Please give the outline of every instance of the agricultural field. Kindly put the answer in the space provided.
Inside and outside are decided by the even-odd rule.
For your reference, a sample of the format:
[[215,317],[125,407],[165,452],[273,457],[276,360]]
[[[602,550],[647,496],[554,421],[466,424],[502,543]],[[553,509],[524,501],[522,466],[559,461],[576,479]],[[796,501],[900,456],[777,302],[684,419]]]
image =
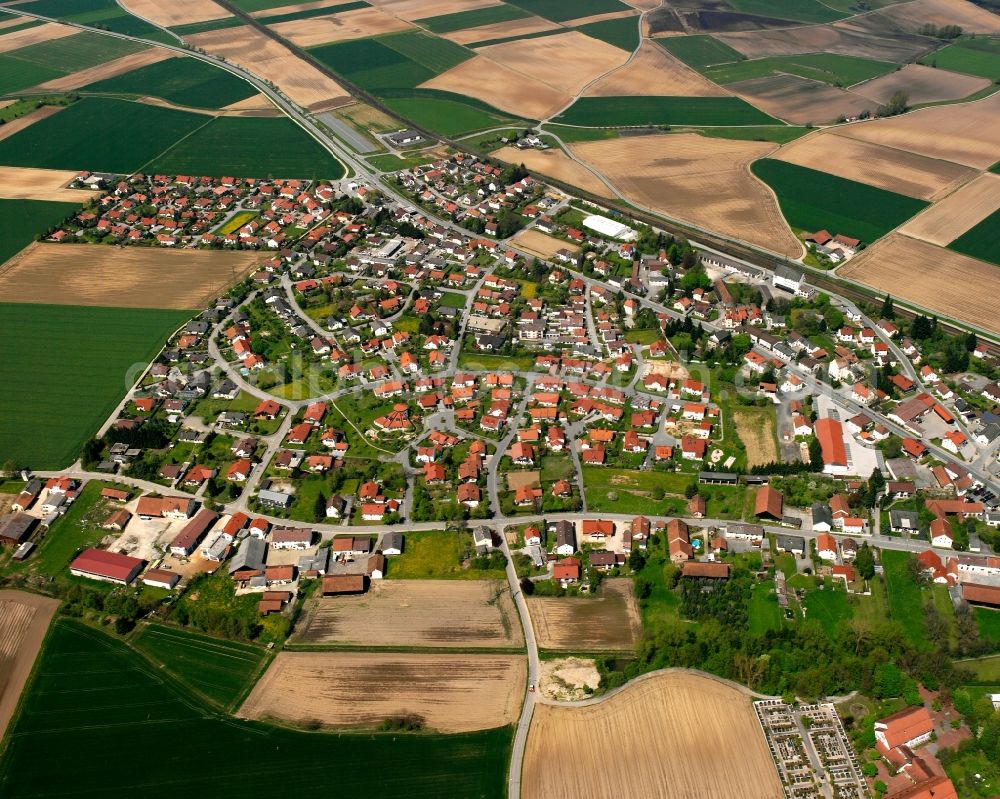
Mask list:
[[745,240],[771,251],[794,257],[801,255],[802,248],[789,229],[772,194],[751,175],[748,169],[750,163],[771,153],[776,145],[766,142],[714,139],[691,133],[677,133],[577,143],[570,147],[574,155],[598,170],[632,202],[687,223]]
[[0,164],[56,169],[102,171],[129,173],[136,171],[176,142],[211,120],[203,115],[121,100],[101,98],[85,98],[53,115],[35,122],[30,128],[0,142]]
[[187,686],[204,695],[223,708],[229,708],[244,695],[258,675],[266,656],[265,650],[254,645],[206,636],[184,629],[149,623],[141,628],[131,641],[134,647]]
[[641,619],[630,578],[613,578],[602,581],[597,596],[579,597],[526,597],[539,647],[545,649],[583,652],[621,650],[632,650],[642,631]]
[[640,45],[640,27],[638,15],[604,20],[578,26],[575,30],[631,53]]
[[819,23],[836,21],[848,15],[832,9],[827,5],[819,0],[798,0],[794,3],[790,3],[785,0],[729,0],[729,4],[738,11],[748,14],[795,21]]
[[899,229],[902,234],[944,247],[1000,209],[1000,176],[984,173],[916,216]]
[[747,60],[704,68],[703,75],[718,83],[725,84],[756,78],[767,77],[776,74],[792,74],[800,77],[841,87],[850,86],[895,71],[896,65],[890,62],[859,58],[831,53],[811,53],[801,55]]
[[376,728],[387,720],[404,719],[429,730],[446,733],[459,733],[505,727],[517,721],[527,678],[527,665],[525,656],[503,655],[370,653],[366,652],[283,652],[278,655],[239,711],[241,718],[274,719],[293,723],[335,728]]
[[765,125],[776,124],[777,120],[760,111],[738,97],[616,97],[582,97],[554,120],[558,124],[592,127],[602,127],[660,125],[701,125],[708,126]]
[[51,79],[33,87],[33,91],[42,91],[58,94],[71,92],[89,84],[104,80],[136,70],[145,66],[174,58],[175,53],[159,48],[148,48],[138,52],[96,65],[96,66]]
[[22,303],[52,303],[81,306],[140,308],[198,309],[245,277],[267,257],[254,251],[196,250],[179,250],[151,247],[112,247],[93,245],[34,243],[9,263],[0,275],[0,302],[11,301]]
[[389,14],[378,8],[365,5],[354,9],[339,11],[335,9],[316,9],[312,11],[338,11],[317,17],[311,13],[296,13],[270,18],[261,18],[273,31],[298,47],[308,48],[331,43],[411,30],[412,26],[406,22]]
[[[4,263],[31,243],[36,235],[45,235],[69,216],[79,209],[86,197],[82,195],[79,203],[57,202],[34,199],[0,199],[0,264]],[[0,196],[5,197],[10,196],[1,190],[8,184],[4,168],[0,167]],[[0,286],[6,277],[6,272],[0,272]],[[0,288],[0,298],[4,295]]]
[[853,87],[853,91],[871,99],[880,104],[887,103],[893,94],[898,91],[906,91],[911,106],[931,102],[957,100],[983,90],[991,85],[989,80],[918,64],[907,64],[902,68],[881,77]]
[[58,600],[20,591],[0,590],[0,738],[5,734],[21,698],[22,692],[31,672],[52,618],[59,604]]
[[949,247],[960,253],[995,264],[1000,265],[1000,238],[998,234],[1000,230],[1000,211],[995,211],[950,243]]
[[442,135],[451,137],[511,123],[511,118],[498,112],[466,101],[461,97],[450,98],[444,93],[416,90],[410,96],[386,98],[383,103],[392,111],[412,121],[422,127]]
[[969,292],[964,288],[969,285],[989,285],[997,279],[996,266],[960,253],[899,234],[892,234],[838,268],[838,276],[854,280],[927,309],[1000,334],[1000,309],[994,292]]
[[[437,580],[382,580],[373,582],[369,591],[364,595],[329,598],[318,597],[310,601],[294,637],[294,643],[309,645],[338,645],[463,648],[502,648],[523,646],[523,632],[506,582]],[[390,570],[397,556],[390,558]]]
[[[681,799],[694,796],[721,799],[779,799],[784,796],[765,739],[746,693],[728,683],[682,671],[646,675],[599,702],[583,707],[561,707],[537,703],[527,741],[521,788],[525,796],[566,797],[658,796],[664,799]],[[607,752],[594,741],[628,741],[630,756],[628,769],[607,769]],[[698,768],[691,765],[702,760],[708,747],[713,753],[712,767]]]
[[1000,40],[984,38],[964,39],[935,52],[921,60],[921,63],[938,68],[980,77],[993,81],[1000,80]]
[[[612,193],[600,179],[587,169],[571,159],[559,147],[546,150],[521,150],[515,147],[507,146],[491,153],[492,157],[514,164],[524,164],[530,171],[576,187],[600,197],[612,197]],[[564,248],[567,243],[560,240],[561,246],[556,249]]]
[[243,177],[319,179],[337,180],[346,173],[343,165],[293,122],[285,118],[217,117],[149,162],[147,169],[170,174],[189,174],[219,176],[233,174]]
[[442,34],[520,19],[530,16],[529,12],[510,4],[501,4],[482,8],[463,11],[417,20],[419,24],[434,33]]
[[517,233],[513,239],[515,244],[529,253],[543,259],[551,259],[560,249],[566,249],[572,252],[578,252],[579,248],[567,242],[532,229],[526,229]]
[[152,95],[182,106],[213,108],[220,108],[246,99],[255,95],[256,91],[250,84],[223,70],[211,66],[195,58],[174,58],[144,66],[130,72],[94,82],[82,87],[84,92],[111,93],[141,96]]
[[20,304],[0,304],[0,383],[18,388],[0,394],[0,453],[35,469],[63,468],[71,463],[78,455],[84,440],[95,433],[136,377],[135,365],[147,363],[159,350],[164,340],[191,314],[185,311]]
[[658,44],[678,59],[689,66],[699,70],[712,65],[738,62],[743,58],[740,52],[726,45],[717,39],[707,35],[682,36],[670,37],[655,40]]
[[147,19],[163,27],[169,27],[217,20],[229,16],[229,12],[220,5],[210,0],[173,0],[168,4],[161,3],[156,0],[123,0],[122,5],[128,10],[142,18]]
[[[0,793],[13,799],[44,799],[65,795],[67,773],[73,773],[75,795],[122,795],[138,791],[155,796],[176,790],[177,769],[184,767],[184,790],[192,796],[211,795],[220,799],[245,797],[248,783],[264,793],[289,792],[308,799],[328,796],[333,763],[338,789],[349,795],[364,795],[377,799],[405,795],[419,799],[439,798],[444,793],[498,799],[506,794],[506,773],[512,732],[506,728],[466,735],[363,735],[306,733],[219,716],[192,701],[175,683],[161,680],[140,657],[114,638],[72,620],[60,620],[50,636],[0,767]],[[208,762],[192,758],[192,751],[227,753]],[[52,750],[60,751],[61,769],[49,768]],[[392,743],[392,768],[385,768],[386,747]],[[107,768],[106,753],[115,753],[115,769]],[[274,767],[274,751],[282,751],[281,768]]]
[[726,87],[755,106],[776,117],[794,124],[801,124],[833,122],[842,117],[856,116],[866,110],[873,111],[875,104],[868,98],[826,83],[787,74],[776,74],[772,76],[750,79],[730,84]]
[[155,36],[159,31],[147,22],[130,14],[113,0],[33,0],[19,5],[19,9],[35,14],[98,27],[115,32],[140,37]]
[[927,206],[925,202],[815,170],[771,159],[764,159],[753,164],[751,168],[754,174],[770,186],[777,196],[783,214],[793,229],[809,232],[825,229],[860,239],[871,244]]
[[780,461],[776,430],[776,415],[773,407],[757,408],[741,408],[732,411],[732,415],[737,434],[746,447],[747,469]]
[[519,7],[535,15],[557,22],[566,22],[572,20],[578,20],[589,17],[617,12],[629,12],[633,10],[618,0],[576,0],[572,3],[566,3],[560,0],[512,0],[511,4]]
[[[717,33],[715,37],[721,44],[749,59],[782,56],[796,56],[807,53],[827,53],[899,63],[908,62],[924,54],[931,44],[926,37],[905,33],[896,26],[883,24],[872,16],[858,17],[846,24],[774,28],[766,30],[747,30]],[[922,21],[910,23],[914,30]],[[739,57],[724,59],[734,62]]]
[[587,88],[586,96],[663,96],[680,97],[727,96],[727,91],[713,83],[653,42],[647,40],[642,43],[636,56],[626,65],[614,71]]

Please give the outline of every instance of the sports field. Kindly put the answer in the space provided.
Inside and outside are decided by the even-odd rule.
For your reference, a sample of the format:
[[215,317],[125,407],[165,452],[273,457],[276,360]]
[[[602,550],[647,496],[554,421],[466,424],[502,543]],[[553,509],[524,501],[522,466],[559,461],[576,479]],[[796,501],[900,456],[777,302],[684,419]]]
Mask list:
[[733,97],[643,97],[630,96],[614,97],[581,97],[568,109],[554,120],[558,124],[601,127],[654,125],[698,125],[713,126],[762,125],[779,124],[777,120],[758,110],[741,98]]
[[228,708],[246,693],[259,673],[266,654],[263,648],[250,644],[216,638],[182,629],[156,624],[151,624],[142,628],[132,641],[135,647],[186,685],[213,700],[223,708]]
[[343,165],[293,122],[284,118],[217,117],[149,162],[147,169],[170,174],[189,174],[219,176],[228,175],[261,178],[337,179],[346,174]]
[[190,316],[190,311],[17,304],[0,304],[0,385],[7,387],[0,395],[0,460],[10,458],[36,469],[62,468],[70,464],[77,456],[85,439],[93,435],[139,374],[136,370],[156,354],[165,338]]
[[866,243],[872,243],[926,207],[926,202],[808,168],[771,159],[763,159],[751,165],[752,172],[775,191],[783,214],[792,228],[808,232],[824,229],[857,238]]
[[[332,735],[302,732],[236,720],[213,713],[184,692],[180,685],[154,669],[118,640],[69,619],[58,622],[46,645],[5,756],[0,761],[0,794],[11,799],[47,799],[66,795],[68,774],[72,774],[73,796],[169,795],[181,790],[190,797],[244,798],[250,785],[254,792],[322,798],[330,796],[332,779],[339,794],[377,799],[402,796],[430,799],[444,795],[496,799],[506,795],[506,773],[511,737],[509,727],[462,735],[400,734]],[[53,751],[59,751],[60,768],[52,768]]]
[[84,86],[81,90],[89,92],[118,93],[133,95],[152,95],[176,104],[191,107],[220,108],[253,96],[257,92],[250,84],[223,70],[214,67],[194,58],[176,58],[151,64],[129,72]]
[[83,196],[80,203],[54,202],[37,200],[15,199],[0,199],[0,265],[31,243],[36,235],[45,234],[75,211],[79,209],[85,196]]

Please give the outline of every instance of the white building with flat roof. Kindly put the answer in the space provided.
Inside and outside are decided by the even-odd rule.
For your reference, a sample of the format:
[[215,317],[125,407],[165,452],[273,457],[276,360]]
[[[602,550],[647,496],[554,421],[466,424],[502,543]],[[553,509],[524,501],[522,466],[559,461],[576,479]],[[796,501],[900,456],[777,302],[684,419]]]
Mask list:
[[636,231],[625,225],[605,217],[598,215],[590,215],[583,220],[583,226],[600,234],[617,240],[626,241],[631,241],[636,239],[637,235]]

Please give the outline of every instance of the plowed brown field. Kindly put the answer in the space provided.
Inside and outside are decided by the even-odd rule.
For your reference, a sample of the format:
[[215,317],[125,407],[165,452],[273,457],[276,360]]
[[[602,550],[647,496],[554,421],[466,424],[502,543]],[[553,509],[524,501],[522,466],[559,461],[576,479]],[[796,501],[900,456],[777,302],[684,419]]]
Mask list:
[[140,17],[165,27],[190,24],[229,17],[231,12],[211,0],[171,0],[167,2],[160,0],[121,0],[121,5],[131,12]]
[[917,64],[908,64],[899,70],[852,87],[852,91],[867,97],[880,104],[887,103],[894,92],[902,90],[907,93],[911,105],[937,101],[961,99],[985,88],[990,85],[989,80]]
[[932,24],[937,26],[958,25],[967,33],[1000,33],[1000,17],[965,0],[915,0],[897,5],[889,6],[879,11],[876,16],[890,20],[905,30],[915,30],[924,24]]
[[635,57],[627,64],[591,85],[585,92],[586,96],[728,96],[727,91],[688,67],[651,41],[644,41]]
[[793,75],[772,75],[728,84],[728,88],[770,115],[797,124],[834,122],[837,118],[854,116],[865,110],[874,110],[875,104],[869,99],[837,87]]
[[514,245],[523,250],[542,259],[551,259],[559,250],[564,249],[577,254],[580,248],[569,242],[558,239],[533,229],[526,229],[517,233],[511,240]]
[[517,720],[526,687],[527,664],[524,656],[303,652],[283,652],[278,655],[239,711],[241,717],[259,719],[268,718],[306,724],[316,722],[329,727],[375,727],[385,719],[400,718],[420,719],[426,728],[450,734],[504,726]]
[[17,706],[21,693],[28,678],[52,617],[59,604],[58,600],[18,591],[0,590],[0,738],[4,735]]
[[75,202],[82,204],[94,196],[87,190],[65,188],[67,184],[79,173],[75,171],[55,170],[21,167],[0,166],[0,198],[11,199],[28,199],[54,201]]
[[[683,799],[707,797],[714,799],[781,799],[783,792],[762,731],[746,693],[717,680],[685,672],[658,673],[640,679],[610,697],[582,707],[562,707],[540,703],[536,705],[526,747],[522,779],[522,795],[528,799],[619,799],[623,797],[657,797],[661,799]],[[608,767],[608,745],[627,748],[627,762],[620,768]]]
[[521,150],[515,147],[508,146],[491,153],[495,157],[513,164],[522,164],[531,171],[578,187],[588,192],[601,197],[611,197],[612,193],[597,177],[582,165],[572,160],[561,150],[557,148],[542,151],[534,149]]
[[1000,208],[1000,176],[990,173],[984,173],[952,194],[926,209],[901,227],[900,232],[912,237],[921,239],[940,246],[945,246]]
[[299,47],[309,47],[334,42],[374,36],[411,29],[410,24],[377,8],[371,7],[357,9],[340,13],[281,22],[270,26],[277,33]]
[[428,18],[497,5],[501,4],[501,0],[373,0],[373,4],[385,9],[390,13],[409,21]]
[[4,34],[0,38],[0,53],[7,52],[31,45],[73,35],[80,31],[73,27],[56,23],[44,23],[44,24]]
[[176,250],[154,247],[116,247],[93,245],[34,243],[5,263],[0,271],[0,301],[118,307],[198,309],[244,277],[267,258],[267,254],[241,251]]
[[554,597],[528,597],[527,601],[538,645],[542,649],[554,649],[576,651],[632,650],[641,632],[641,620],[630,580],[623,578],[613,578],[602,581],[597,597],[572,598]]
[[360,596],[321,598],[311,602],[295,636],[297,642],[313,644],[349,644],[385,646],[460,647],[523,647],[523,632],[506,583],[489,581],[417,580],[373,580],[369,593]]
[[549,30],[558,27],[557,23],[535,16],[486,25],[443,34],[444,37],[460,44],[467,44],[524,35]]

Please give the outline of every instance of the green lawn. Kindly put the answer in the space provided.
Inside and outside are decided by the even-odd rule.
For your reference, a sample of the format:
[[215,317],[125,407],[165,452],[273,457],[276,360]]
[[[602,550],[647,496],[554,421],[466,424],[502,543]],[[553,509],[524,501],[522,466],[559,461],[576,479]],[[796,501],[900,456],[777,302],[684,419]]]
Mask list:
[[923,599],[920,588],[911,578],[908,572],[907,565],[909,558],[914,557],[910,553],[883,549],[882,554],[882,562],[887,589],[889,609],[892,618],[901,623],[911,644],[922,647],[926,642],[923,609]]
[[736,62],[744,59],[743,55],[734,49],[709,35],[700,34],[696,35],[663,37],[655,40],[658,44],[687,65],[699,70],[710,65]]
[[0,142],[0,163],[17,166],[130,173],[139,169],[183,137],[209,122],[211,118],[203,115],[115,99],[99,98],[85,98],[50,117],[40,120],[24,130]]
[[747,125],[773,125],[779,122],[738,97],[625,97],[582,97],[554,120],[558,123],[578,126],[601,127],[659,125],[724,126]]
[[956,661],[955,666],[964,670],[972,672],[975,676],[977,682],[989,684],[994,683],[1000,683],[1000,655],[994,655],[982,658]]
[[1000,648],[1000,610],[981,607],[973,607],[973,615],[977,624],[980,638],[987,642],[995,648]]
[[81,192],[81,204],[32,200],[16,200],[0,199],[0,265],[33,241],[36,235],[44,235],[80,208],[84,201],[90,199],[85,192]]
[[705,75],[716,83],[723,84],[768,76],[778,73],[789,73],[805,78],[840,86],[849,86],[890,72],[896,69],[895,63],[829,53],[814,53],[791,56],[756,59],[709,67],[702,70]]
[[229,708],[246,693],[259,672],[266,656],[265,649],[254,645],[207,636],[184,629],[157,624],[142,627],[131,643],[155,663],[164,668],[183,683],[203,694],[223,708]]
[[513,5],[504,3],[499,5],[448,14],[417,20],[416,23],[435,33],[446,33],[507,21],[524,18],[530,16],[528,12]]
[[566,453],[550,453],[542,456],[540,463],[540,479],[543,483],[547,483],[562,479],[575,483],[575,469],[571,456]]
[[151,161],[146,168],[170,174],[186,174],[267,178],[338,179],[345,174],[343,165],[293,122],[284,118],[218,117]]
[[629,11],[630,7],[616,0],[574,0],[570,2],[563,0],[508,0],[513,4],[531,13],[556,22],[563,22],[605,13]]
[[1000,211],[996,211],[967,231],[949,244],[949,248],[972,257],[1000,265]]
[[80,90],[86,92],[118,93],[141,96],[152,95],[180,105],[195,107],[220,108],[247,98],[255,94],[256,90],[248,83],[225,71],[193,58],[175,58],[147,65],[126,73],[87,85]]
[[481,371],[529,371],[534,365],[535,357],[529,354],[509,356],[469,351],[462,351],[459,356],[458,369],[471,369]]
[[753,635],[761,635],[771,631],[777,631],[781,628],[782,612],[778,604],[772,581],[754,583],[749,608],[749,632]]
[[576,30],[629,52],[634,51],[640,44],[639,17],[633,16],[606,20],[580,25]]
[[504,573],[495,571],[466,569],[461,566],[461,555],[464,549],[471,545],[471,533],[437,531],[407,532],[403,554],[391,558],[386,576],[391,579],[504,579]]
[[455,308],[465,308],[467,304],[468,298],[464,295],[452,292],[443,292],[442,296],[438,302],[440,306],[445,306]]
[[0,384],[8,388],[0,394],[0,461],[11,458],[37,469],[55,469],[69,465],[78,455],[84,440],[93,435],[134,381],[136,364],[147,363],[158,351],[169,334],[191,315],[190,311],[21,304],[0,304]]
[[949,45],[923,58],[920,62],[926,65],[934,65],[940,68],[986,78],[992,81],[1000,80],[1000,39],[977,38],[963,40]]
[[658,515],[664,513],[664,501],[651,498],[654,488],[661,487],[668,491],[663,479],[666,475],[661,472],[615,469],[585,465],[582,469],[588,511],[601,511],[650,515]]
[[748,14],[781,19],[786,19],[807,22],[831,22],[842,18],[847,15],[834,10],[818,0],[795,0],[791,2],[787,0],[729,0],[729,4],[738,11]]
[[[67,775],[72,775],[72,796],[167,796],[182,790],[188,797],[245,798],[248,789],[305,798],[330,796],[332,778],[338,794],[384,799],[402,796],[429,799],[444,795],[496,799],[506,795],[506,771],[511,749],[511,727],[460,735],[385,733],[348,734],[304,732],[234,719],[211,710],[121,642],[71,619],[58,620],[47,640],[0,764],[0,794],[10,799],[48,799],[67,796]],[[52,752],[59,752],[59,768],[52,767]]]
[[629,342],[644,345],[649,345],[663,338],[661,332],[654,328],[648,328],[646,329],[638,329],[628,330],[625,334],[625,340]]
[[806,618],[819,620],[828,636],[833,636],[841,622],[850,620],[853,614],[846,591],[837,589],[809,591],[805,597]]
[[792,228],[810,232],[823,229],[857,238],[866,244],[874,242],[927,206],[927,202],[815,170],[766,158],[755,162],[751,166],[753,173],[771,187],[777,195],[782,212]]

